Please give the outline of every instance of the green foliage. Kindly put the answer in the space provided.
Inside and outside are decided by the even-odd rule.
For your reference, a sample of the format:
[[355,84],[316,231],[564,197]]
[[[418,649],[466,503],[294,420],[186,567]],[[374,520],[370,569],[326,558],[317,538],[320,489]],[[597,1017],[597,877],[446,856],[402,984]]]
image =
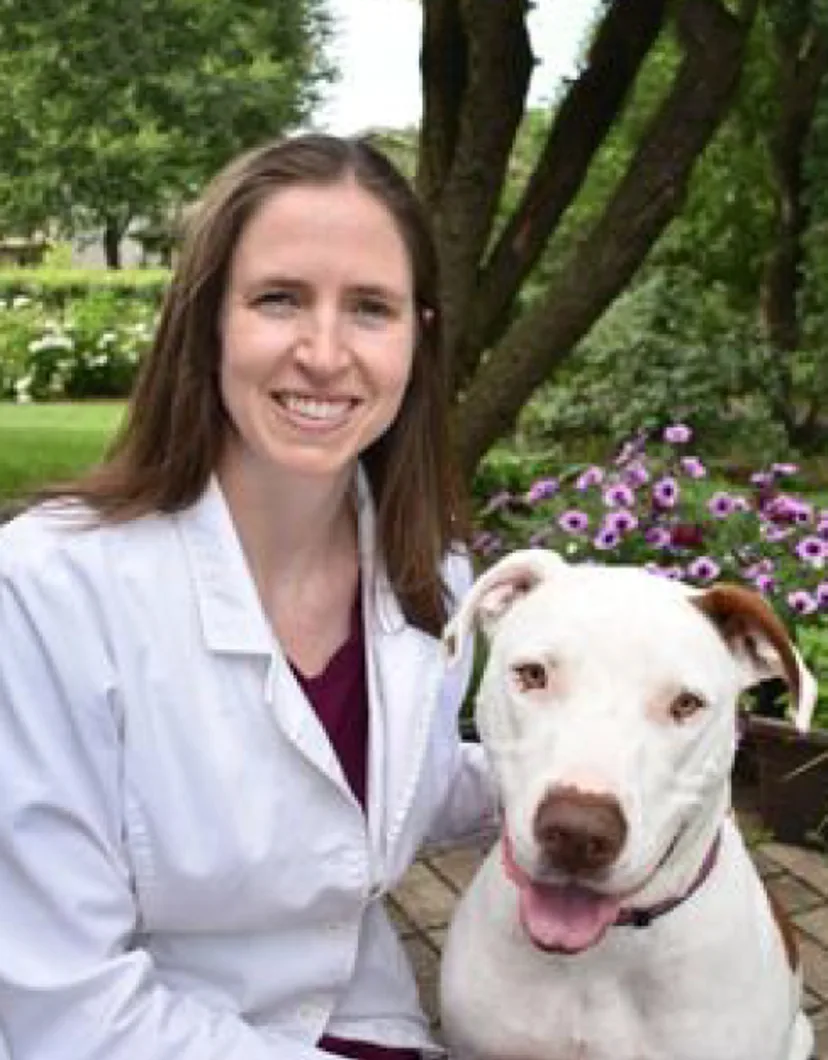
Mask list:
[[162,269],[106,270],[98,268],[77,268],[51,267],[47,265],[36,268],[10,268],[0,269],[0,300],[8,301],[20,296],[38,301],[48,306],[60,306],[71,297],[83,297],[91,292],[104,291],[119,292],[123,297],[158,304],[169,282],[170,274],[168,270]]
[[768,402],[768,385],[773,361],[769,351],[759,340],[753,317],[733,310],[725,285],[704,286],[702,278],[688,268],[654,269],[643,282],[620,297],[557,377],[537,394],[521,416],[518,436],[528,449],[556,445],[559,453],[584,436],[597,436],[616,444],[639,428],[653,429],[679,419],[692,418],[712,452],[719,454],[741,449],[786,451],[784,435],[772,418]]
[[828,730],[828,623],[824,622],[810,626],[804,626],[800,629],[797,639],[797,643],[805,664],[814,674],[819,676],[819,690],[817,702],[812,720],[812,728]]
[[[696,165],[684,207],[658,243],[636,279],[524,409],[516,441],[518,451],[553,451],[560,457],[588,436],[615,443],[639,426],[652,427],[691,415],[716,454],[732,448],[788,452],[790,444],[778,415],[780,407],[802,412],[828,384],[828,358],[825,354],[824,322],[828,313],[828,242],[823,238],[828,217],[828,192],[822,176],[828,157],[828,93],[819,113],[808,161],[812,218],[806,238],[807,256],[800,295],[804,342],[783,361],[768,348],[761,335],[761,288],[765,264],[775,236],[775,206],[768,143],[777,126],[781,71],[771,35],[780,0],[769,0],[759,12],[751,36],[739,95],[727,119]],[[664,33],[648,57],[621,118],[612,129],[573,206],[568,211],[522,295],[523,301],[542,296],[551,272],[601,211],[623,173],[647,123],[667,93],[679,58],[672,35]],[[528,118],[517,144],[518,159],[511,168],[516,180],[527,169],[549,118],[539,113]],[[511,191],[504,200],[507,206],[516,198]]]
[[120,0],[0,0],[0,90],[6,103],[0,118],[0,218],[5,226],[27,231],[57,220],[63,232],[107,225],[122,234],[132,218],[158,219],[195,193],[206,177],[237,152],[306,119],[329,72],[320,57],[328,26],[321,0],[277,0],[265,6],[253,0],[138,0],[125,6]]

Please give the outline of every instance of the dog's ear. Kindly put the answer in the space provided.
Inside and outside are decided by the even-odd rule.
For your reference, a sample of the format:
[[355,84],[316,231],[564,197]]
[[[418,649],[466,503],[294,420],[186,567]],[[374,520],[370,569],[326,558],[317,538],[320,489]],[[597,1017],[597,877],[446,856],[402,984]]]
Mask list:
[[478,578],[461,603],[460,608],[444,630],[443,639],[449,663],[455,663],[460,656],[466,638],[474,628],[480,628],[489,636],[499,618],[506,613],[516,600],[524,596],[566,563],[556,552],[540,549],[515,551],[501,560]]
[[817,696],[817,684],[792,642],[783,623],[758,593],[737,585],[720,583],[693,595],[693,601],[718,627],[740,668],[743,688],[748,688],[771,677],[784,678],[790,689],[795,705],[794,723],[801,732],[809,728]]

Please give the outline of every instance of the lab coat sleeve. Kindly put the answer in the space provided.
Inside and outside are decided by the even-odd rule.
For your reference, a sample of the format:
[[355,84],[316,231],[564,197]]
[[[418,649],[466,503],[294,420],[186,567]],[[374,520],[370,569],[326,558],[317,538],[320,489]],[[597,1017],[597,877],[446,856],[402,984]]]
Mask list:
[[[436,846],[490,841],[498,830],[500,818],[498,794],[488,759],[482,746],[477,742],[461,741],[458,731],[459,715],[469,691],[473,667],[474,641],[469,637],[459,661],[446,668],[436,740],[443,743],[444,753],[448,753],[450,782],[448,795],[425,840],[426,844]],[[446,567],[446,580],[456,607],[474,581],[469,558],[461,553],[454,553]]]
[[97,622],[95,594],[85,593],[81,578],[60,572],[44,585],[35,576],[13,579],[0,567],[0,901],[0,1058],[7,1052],[16,1060],[320,1060],[327,1055],[292,1039],[271,1037],[249,1025],[235,1012],[214,1010],[193,997],[174,993],[156,980],[150,954],[136,944],[140,929],[122,823],[121,761],[116,686],[102,623]]

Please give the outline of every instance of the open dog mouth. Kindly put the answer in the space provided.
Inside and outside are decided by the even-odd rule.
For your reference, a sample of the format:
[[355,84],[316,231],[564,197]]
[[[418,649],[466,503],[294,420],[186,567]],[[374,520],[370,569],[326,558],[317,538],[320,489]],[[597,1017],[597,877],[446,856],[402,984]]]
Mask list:
[[544,951],[573,955],[590,948],[599,943],[609,928],[620,921],[627,910],[625,905],[634,894],[641,892],[672,854],[682,833],[680,828],[654,867],[634,889],[617,895],[604,894],[574,881],[558,884],[536,881],[515,862],[511,840],[505,829],[502,836],[502,857],[505,874],[519,891],[519,913],[521,924],[533,944]]
[[621,910],[621,898],[600,893],[577,883],[552,884],[535,881],[516,864],[509,836],[505,831],[502,838],[502,851],[504,871],[518,889],[520,922],[531,940],[539,949],[557,953],[574,954],[594,946],[617,919]]

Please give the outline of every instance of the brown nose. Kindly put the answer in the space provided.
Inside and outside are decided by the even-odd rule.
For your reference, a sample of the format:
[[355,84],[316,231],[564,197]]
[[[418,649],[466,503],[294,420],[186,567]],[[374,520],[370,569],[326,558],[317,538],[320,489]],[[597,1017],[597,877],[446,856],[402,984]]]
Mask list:
[[609,867],[618,857],[626,839],[627,825],[618,801],[610,796],[586,793],[571,787],[559,787],[547,794],[537,809],[534,821],[534,835],[545,856],[553,867],[574,874],[594,874]]

